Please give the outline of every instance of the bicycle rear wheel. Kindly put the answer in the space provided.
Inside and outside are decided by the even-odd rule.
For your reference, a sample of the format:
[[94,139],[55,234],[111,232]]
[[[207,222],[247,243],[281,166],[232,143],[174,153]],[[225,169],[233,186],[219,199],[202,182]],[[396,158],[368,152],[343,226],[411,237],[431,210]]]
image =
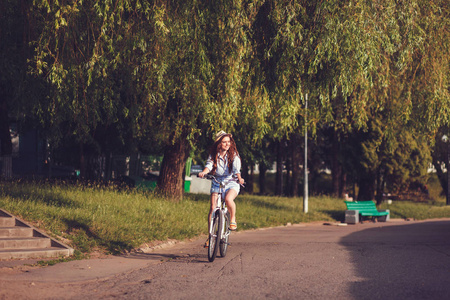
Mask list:
[[213,262],[216,257],[220,242],[221,234],[221,219],[219,214],[216,214],[212,221],[212,231],[209,236],[208,257],[209,262]]
[[229,230],[230,222],[230,214],[228,211],[224,217],[224,229],[223,231],[224,233],[220,241],[220,253],[221,257],[225,257],[227,252],[229,236],[230,234],[230,228]]

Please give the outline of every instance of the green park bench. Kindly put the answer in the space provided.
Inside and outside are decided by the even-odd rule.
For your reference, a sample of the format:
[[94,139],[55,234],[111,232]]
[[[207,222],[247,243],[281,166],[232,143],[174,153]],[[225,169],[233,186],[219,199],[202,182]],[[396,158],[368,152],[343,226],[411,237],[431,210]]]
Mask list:
[[345,223],[354,224],[358,223],[366,218],[375,218],[381,222],[385,222],[389,220],[389,214],[390,214],[389,210],[377,210],[375,203],[372,201],[345,201],[347,208],[345,215]]

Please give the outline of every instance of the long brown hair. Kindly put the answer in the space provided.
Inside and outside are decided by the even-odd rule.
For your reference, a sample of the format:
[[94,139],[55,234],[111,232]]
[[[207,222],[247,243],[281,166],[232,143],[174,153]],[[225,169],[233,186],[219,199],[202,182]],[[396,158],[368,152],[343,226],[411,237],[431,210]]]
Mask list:
[[236,156],[240,156],[237,150],[236,144],[231,134],[223,134],[212,146],[210,150],[210,155],[213,161],[213,168],[211,171],[212,174],[214,174],[217,168],[217,164],[219,153],[219,151],[221,147],[221,143],[224,137],[229,137],[230,139],[230,147],[227,151],[228,156],[227,159],[227,163],[228,169],[231,174],[232,170],[232,165],[233,161]]

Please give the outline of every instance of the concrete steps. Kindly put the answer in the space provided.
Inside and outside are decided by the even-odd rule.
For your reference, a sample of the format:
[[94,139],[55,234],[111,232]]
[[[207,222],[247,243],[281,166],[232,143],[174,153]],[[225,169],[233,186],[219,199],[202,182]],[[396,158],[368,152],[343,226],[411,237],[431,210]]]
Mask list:
[[0,259],[12,259],[35,258],[48,258],[65,256],[69,256],[73,254],[73,249],[49,237],[23,221],[13,216],[0,208]]
[[31,237],[27,238],[18,238],[12,237],[14,238],[0,238],[0,251],[8,250],[13,249],[19,249],[40,248],[47,248],[51,247],[51,240],[48,238]]

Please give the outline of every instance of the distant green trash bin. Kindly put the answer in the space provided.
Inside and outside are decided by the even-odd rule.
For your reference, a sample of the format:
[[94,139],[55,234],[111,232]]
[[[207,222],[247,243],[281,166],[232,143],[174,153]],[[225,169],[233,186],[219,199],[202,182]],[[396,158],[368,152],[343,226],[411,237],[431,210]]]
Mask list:
[[189,177],[191,174],[190,175],[191,171],[192,159],[193,158],[189,157],[186,162],[185,171],[186,176]]
[[191,184],[192,180],[192,177],[190,177],[186,176],[185,179],[184,188],[184,192],[189,193],[190,191]]

